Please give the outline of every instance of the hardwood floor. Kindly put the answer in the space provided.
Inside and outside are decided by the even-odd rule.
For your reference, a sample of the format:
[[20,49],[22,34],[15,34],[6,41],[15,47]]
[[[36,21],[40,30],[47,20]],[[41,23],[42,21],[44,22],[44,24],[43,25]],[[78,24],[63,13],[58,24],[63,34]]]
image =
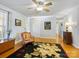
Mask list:
[[79,58],[79,49],[76,48],[71,45],[69,45],[65,44],[62,40],[61,45],[62,47],[68,56],[68,57],[73,58]]
[[[61,44],[62,47],[70,59],[71,58],[79,58],[79,49],[76,48],[70,45],[65,44],[62,39],[58,39],[58,43]],[[16,51],[22,47],[22,42],[21,42],[17,44],[16,44],[14,48],[2,54],[0,54],[0,58],[3,58],[4,56],[4,58],[8,56]],[[36,38],[34,39],[36,43],[36,41],[41,41],[41,40],[46,42],[47,42],[47,40],[45,41],[45,39],[43,38]],[[51,42],[51,40],[48,40],[48,42]],[[55,42],[56,44],[56,41],[53,42],[52,40],[53,44]],[[39,40],[36,40],[37,39]]]
[[79,49],[74,47],[74,46],[66,44],[67,43],[64,43],[62,38],[60,36],[59,38],[59,42],[58,40],[59,44],[61,44],[62,47],[70,59],[71,58],[79,58]]

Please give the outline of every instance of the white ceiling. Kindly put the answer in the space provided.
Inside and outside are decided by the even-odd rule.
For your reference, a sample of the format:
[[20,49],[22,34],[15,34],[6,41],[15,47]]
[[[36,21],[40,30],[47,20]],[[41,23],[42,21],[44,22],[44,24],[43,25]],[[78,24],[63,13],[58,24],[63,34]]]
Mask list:
[[50,8],[50,12],[43,12],[45,11],[41,12],[37,12],[36,10],[32,9],[28,9],[28,6],[32,5],[32,0],[0,0],[0,4],[2,4],[10,8],[20,12],[21,13],[27,16],[40,16],[38,15],[42,16],[43,14],[43,16],[48,15],[52,15],[66,9],[72,8],[73,7],[79,5],[79,0],[52,0],[54,1],[54,5]]

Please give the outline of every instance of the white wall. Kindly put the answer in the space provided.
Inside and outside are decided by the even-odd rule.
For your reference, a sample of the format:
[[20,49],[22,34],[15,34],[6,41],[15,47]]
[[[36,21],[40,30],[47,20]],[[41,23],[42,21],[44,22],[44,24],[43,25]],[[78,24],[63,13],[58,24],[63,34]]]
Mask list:
[[[44,38],[48,37],[46,38],[50,37],[51,38],[56,36],[56,19],[52,16],[43,16],[39,17],[34,17],[30,18],[31,22],[31,32],[33,36],[38,37],[46,37]],[[51,22],[51,30],[44,30],[44,22],[46,22],[49,21]]]
[[71,18],[72,16],[72,19],[73,23],[74,23],[72,27],[73,29],[73,45],[77,48],[79,48],[79,6],[74,9],[72,11],[70,15]]
[[[0,4],[0,9],[2,9],[9,12],[9,20],[10,26],[9,26],[12,31],[11,34],[10,38],[11,37],[12,38],[16,38],[17,40],[21,38],[19,38],[21,32],[25,31],[26,29],[25,22],[25,20],[27,24],[27,20],[26,16],[23,15],[18,12],[15,11],[7,7]],[[22,25],[20,26],[15,26],[15,19],[20,19],[22,21]]]
[[31,24],[30,17],[27,17],[27,20],[25,21],[26,27],[26,31],[29,32],[31,31]]
[[70,27],[69,25],[68,31],[72,32],[72,41],[73,41],[72,45],[77,48],[79,48],[79,6],[77,6],[73,8],[66,16],[67,16],[67,21],[65,18],[65,22],[69,22],[71,25]]
[[39,17],[35,18],[30,18],[31,23],[30,26],[31,24],[30,30],[31,28],[31,32],[34,37],[40,37],[41,30],[40,32],[41,26],[41,18],[37,18]]
[[[64,25],[66,24],[64,23],[68,23],[67,22],[71,24],[68,29],[68,31],[72,32],[72,37],[73,35],[72,39],[73,41],[72,45],[77,48],[79,48],[79,6],[78,6],[71,8],[67,10],[63,11],[58,15],[60,16],[61,15],[63,16],[59,18],[63,18],[64,22],[63,20]],[[65,29],[66,28],[62,29],[65,30]],[[64,26],[64,27],[65,27],[65,26]]]

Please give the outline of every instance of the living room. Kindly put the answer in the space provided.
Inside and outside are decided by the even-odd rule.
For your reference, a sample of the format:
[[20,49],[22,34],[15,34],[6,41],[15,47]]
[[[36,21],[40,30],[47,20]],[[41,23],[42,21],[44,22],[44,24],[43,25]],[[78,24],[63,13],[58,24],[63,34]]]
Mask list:
[[[30,35],[32,36],[33,42],[39,42],[37,43],[41,42],[46,43],[48,47],[49,44],[50,46],[52,45],[47,43],[50,43],[55,44],[53,43],[60,44],[63,49],[64,52],[63,52],[65,56],[61,56],[64,58],[69,58],[67,57],[74,58],[78,58],[79,56],[78,56],[79,45],[78,40],[79,42],[78,34],[79,36],[78,31],[79,33],[78,29],[79,29],[78,25],[79,23],[78,17],[79,19],[78,15],[79,13],[78,9],[79,11],[79,1],[77,0],[63,0],[59,1],[55,0],[49,0],[51,1],[46,0],[49,2],[45,5],[45,8],[43,5],[39,5],[42,6],[46,9],[41,9],[38,7],[29,6],[32,5],[34,2],[37,5],[42,4],[38,1],[42,2],[41,0],[37,1],[38,0],[29,0],[28,2],[25,0],[12,0],[14,1],[9,0],[5,1],[6,0],[0,0],[0,35],[1,33],[0,38],[0,50],[4,50],[5,51],[1,51],[0,56],[1,58],[12,57],[13,59],[13,54],[24,46],[23,41],[22,33],[26,32],[31,34],[27,34],[27,36]],[[10,43],[8,44],[9,45],[5,45],[2,43],[8,42]],[[53,57],[55,57],[62,58],[58,55],[60,54],[55,54],[57,55]],[[42,58],[43,57],[47,58],[46,55],[43,54]],[[27,59],[26,55],[30,56],[31,55],[26,54],[25,56],[23,53],[23,57],[24,55]],[[70,34],[66,34],[70,36],[67,36],[65,38],[66,33],[68,33]],[[9,48],[10,48],[9,50],[5,50]],[[12,40],[11,39],[13,40],[10,42],[8,41]],[[51,54],[49,53],[48,56],[49,54],[52,55],[53,56],[51,52]],[[37,57],[37,56],[35,57],[40,58],[42,57]],[[48,52],[45,51],[46,53],[47,54]],[[44,0],[43,4],[45,2]],[[9,44],[12,43],[11,44],[13,45],[11,45]],[[62,52],[61,55],[63,55]],[[29,44],[32,45],[34,44]],[[43,48],[45,49],[44,46]],[[67,41],[66,39],[67,37]],[[26,45],[28,45],[27,43]],[[49,48],[48,50],[50,50]],[[60,51],[59,49],[58,51]],[[10,56],[11,54],[12,56]],[[28,58],[30,58],[29,56]],[[52,6],[49,6],[50,5]],[[13,48],[12,48],[13,47],[15,47]],[[40,53],[42,54],[41,52]],[[32,56],[31,57],[32,59]]]

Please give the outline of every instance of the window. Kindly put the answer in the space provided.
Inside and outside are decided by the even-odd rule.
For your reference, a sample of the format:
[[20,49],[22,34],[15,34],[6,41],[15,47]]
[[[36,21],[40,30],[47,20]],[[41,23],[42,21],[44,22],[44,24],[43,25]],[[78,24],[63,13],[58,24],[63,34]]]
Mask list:
[[0,40],[2,40],[7,37],[7,32],[6,34],[7,30],[7,27],[8,23],[7,22],[8,16],[8,12],[6,11],[0,10]]

